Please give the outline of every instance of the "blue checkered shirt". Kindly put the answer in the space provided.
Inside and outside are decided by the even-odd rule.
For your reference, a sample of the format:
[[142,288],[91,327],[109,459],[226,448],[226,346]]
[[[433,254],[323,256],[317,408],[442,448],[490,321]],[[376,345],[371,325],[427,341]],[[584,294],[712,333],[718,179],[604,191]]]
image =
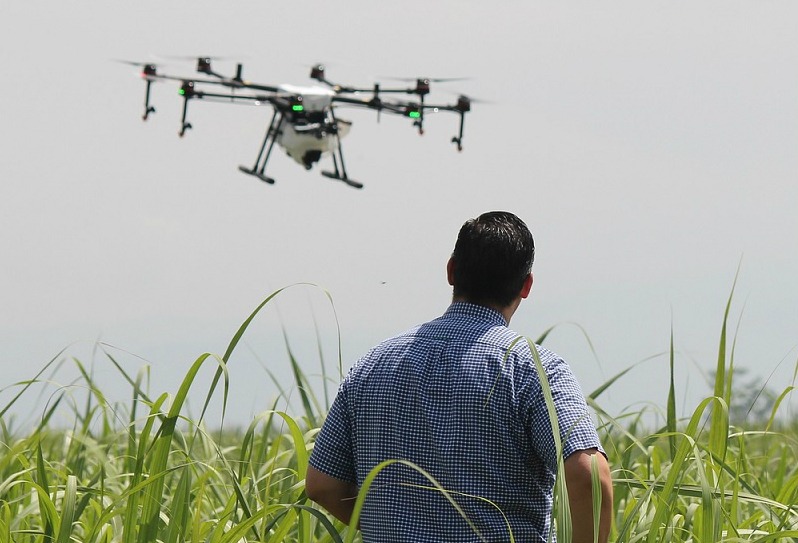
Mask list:
[[[337,479],[361,485],[374,466],[387,459],[408,460],[432,475],[461,509],[461,513],[418,471],[401,463],[392,464],[379,473],[366,497],[360,520],[364,543],[391,543],[508,542],[510,528],[517,542],[545,541],[550,528],[553,487],[557,464],[555,445],[544,398],[528,343],[523,340],[511,345],[519,336],[507,327],[500,313],[481,306],[460,302],[452,304],[443,316],[386,341],[371,350],[351,368],[316,439],[309,463],[322,472]],[[581,389],[567,364],[551,351],[537,346],[554,397],[565,458],[575,451],[595,448],[602,450]]]

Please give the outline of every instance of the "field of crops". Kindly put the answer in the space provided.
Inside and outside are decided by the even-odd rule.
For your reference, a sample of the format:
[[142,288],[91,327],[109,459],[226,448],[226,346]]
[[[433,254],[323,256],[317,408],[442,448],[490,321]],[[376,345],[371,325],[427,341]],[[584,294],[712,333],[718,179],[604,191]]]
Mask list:
[[[86,368],[77,360],[86,396],[79,406],[56,393],[44,409],[40,424],[32,430],[18,431],[5,422],[16,401],[37,386],[45,371],[12,389],[13,397],[0,410],[0,542],[165,542],[337,542],[358,540],[358,534],[326,516],[304,497],[304,481],[310,450],[324,414],[296,360],[290,360],[301,406],[294,414],[274,409],[255,418],[247,428],[206,430],[202,413],[194,419],[185,416],[185,402],[201,367],[218,368],[205,400],[227,394],[226,364],[253,318],[279,291],[265,300],[239,329],[223,356],[202,355],[195,361],[177,391],[150,393],[140,375],[130,375],[106,352],[107,361],[130,388],[128,403],[109,402]],[[719,341],[714,395],[699,403],[688,420],[677,420],[673,383],[660,428],[649,428],[645,411],[615,418],[601,408],[601,395],[621,374],[589,394],[610,459],[615,485],[615,516],[611,541],[628,542],[798,541],[798,425],[778,415],[780,405],[792,393],[792,386],[776,392],[769,415],[752,429],[730,425],[728,406],[733,403],[733,352],[726,334],[728,304]],[[75,425],[66,429],[50,424],[53,415],[68,409]],[[567,541],[567,517],[560,499],[557,517],[560,541]]]

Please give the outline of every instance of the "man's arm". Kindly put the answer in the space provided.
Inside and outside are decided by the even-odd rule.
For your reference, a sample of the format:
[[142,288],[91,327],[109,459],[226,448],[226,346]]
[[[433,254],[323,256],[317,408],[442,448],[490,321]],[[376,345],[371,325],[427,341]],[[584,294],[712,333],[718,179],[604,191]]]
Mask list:
[[340,480],[330,476],[316,469],[312,466],[308,466],[305,489],[308,498],[320,505],[335,517],[348,525],[350,521],[358,493],[358,488],[356,484]]
[[593,528],[593,504],[591,470],[591,460],[594,455],[597,460],[601,491],[601,507],[600,511],[598,543],[607,543],[613,514],[613,494],[612,483],[609,466],[604,456],[595,449],[588,449],[574,452],[564,461],[565,477],[568,490],[568,495],[573,526],[573,543],[593,543],[594,539]]

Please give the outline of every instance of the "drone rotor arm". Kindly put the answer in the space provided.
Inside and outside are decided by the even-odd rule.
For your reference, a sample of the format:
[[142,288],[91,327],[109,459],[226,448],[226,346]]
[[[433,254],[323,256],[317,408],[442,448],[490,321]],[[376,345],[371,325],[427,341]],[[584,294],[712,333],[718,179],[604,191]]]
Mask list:
[[256,84],[251,82],[245,81],[236,81],[234,78],[227,86],[243,89],[266,92],[276,93],[281,92],[279,88],[275,86]]
[[281,93],[267,94],[240,94],[228,93],[230,94],[207,92],[197,92],[195,97],[201,98],[211,102],[224,103],[233,103],[251,105],[272,105],[293,95]]
[[198,78],[155,73],[151,74],[147,74],[143,73],[142,76],[146,79],[152,81],[174,81],[181,82],[190,81],[198,85],[221,86],[236,89],[246,89],[255,91],[270,92],[280,92],[279,88],[274,86],[258,84],[240,79],[232,78],[224,78],[219,79],[211,78]]
[[326,78],[325,72],[326,68],[324,64],[318,63],[311,67],[310,78],[315,80],[323,84],[333,90],[337,94],[343,93],[346,94],[353,94],[363,92],[359,89],[338,84]]
[[331,103],[337,103],[344,104],[352,106],[369,107],[370,99],[363,97],[354,97],[339,95],[335,95],[331,97]]
[[458,113],[459,117],[459,133],[451,139],[451,142],[456,144],[458,151],[462,151],[462,141],[463,137],[465,116],[471,109],[471,99],[466,96],[460,95],[455,105],[427,105],[426,108],[436,111],[452,111]]
[[206,74],[219,79],[224,79],[224,76],[213,71],[211,67],[211,57],[198,57],[196,70],[197,72]]

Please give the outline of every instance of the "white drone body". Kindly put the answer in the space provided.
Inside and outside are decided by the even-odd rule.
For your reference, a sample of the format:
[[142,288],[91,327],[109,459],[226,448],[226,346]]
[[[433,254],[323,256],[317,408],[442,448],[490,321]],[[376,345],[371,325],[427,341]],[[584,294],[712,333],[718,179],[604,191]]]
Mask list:
[[348,134],[352,123],[346,120],[333,117],[329,114],[335,92],[327,88],[316,86],[307,87],[290,85],[279,85],[279,90],[288,94],[301,97],[305,115],[315,120],[307,123],[297,123],[290,121],[286,116],[281,120],[277,130],[276,143],[285,150],[287,154],[299,164],[309,170],[312,164],[308,157],[314,156],[314,152],[327,156],[338,148],[339,140]]

